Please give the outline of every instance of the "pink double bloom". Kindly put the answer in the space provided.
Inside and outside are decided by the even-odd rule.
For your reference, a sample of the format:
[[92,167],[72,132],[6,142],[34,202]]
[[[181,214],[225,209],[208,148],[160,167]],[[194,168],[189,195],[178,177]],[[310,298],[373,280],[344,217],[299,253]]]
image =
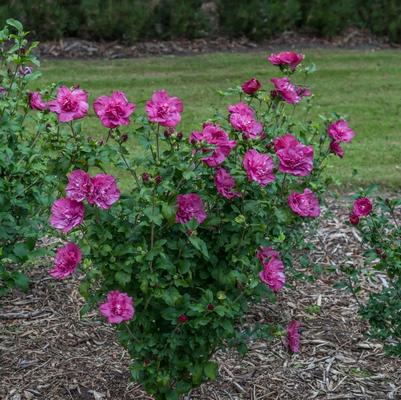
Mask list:
[[48,102],[48,106],[51,111],[57,113],[59,122],[68,122],[85,117],[87,114],[89,106],[88,105],[88,93],[85,91],[78,88],[69,89],[65,86],[61,86],[58,90],[57,94],[56,99]]
[[160,90],[155,92],[152,96],[151,100],[147,101],[146,106],[146,111],[148,116],[148,120],[154,123],[158,123],[162,126],[169,127],[175,127],[181,120],[181,114],[183,111],[183,104],[181,100],[177,97],[169,97],[167,90]]
[[341,158],[344,156],[344,151],[341,146],[341,143],[348,143],[352,141],[356,134],[348,125],[347,121],[341,119],[329,125],[327,130],[329,135],[331,139],[330,147],[330,151],[335,154]]
[[135,311],[133,303],[133,299],[127,294],[116,290],[108,293],[107,297],[106,302],[102,303],[99,308],[102,315],[106,317],[109,323],[114,324],[118,324],[122,322],[131,320],[133,318]]
[[258,274],[262,282],[269,286],[269,287],[273,292],[277,292],[282,289],[285,283],[284,265],[281,260],[279,252],[270,247],[261,247],[257,253],[257,257],[263,265],[263,270]]
[[51,211],[51,215],[50,222],[53,227],[67,233],[75,227],[80,225],[83,221],[84,217],[84,207],[82,203],[68,198],[63,198],[55,201],[52,206]]
[[176,221],[178,223],[185,224],[189,222],[194,219],[200,224],[206,219],[207,215],[204,209],[203,203],[201,197],[193,192],[188,194],[178,195],[176,200],[177,204]]
[[34,110],[43,111],[47,109],[48,107],[47,103],[43,101],[43,100],[40,93],[38,92],[30,92],[29,95],[29,104],[30,108]]
[[273,160],[269,155],[261,153],[254,149],[250,149],[245,153],[243,161],[243,166],[247,174],[249,181],[254,181],[258,183],[262,186],[265,186],[275,180],[275,175],[273,174],[274,164]]
[[203,128],[202,132],[195,131],[191,133],[190,138],[191,143],[204,143],[212,146],[205,146],[201,151],[208,152],[212,152],[212,154],[202,159],[202,161],[210,167],[216,167],[224,162],[224,161],[229,155],[231,151],[236,145],[236,141],[230,140],[228,135],[220,126],[209,123],[206,123]]
[[68,177],[68,183],[66,189],[67,197],[80,202],[87,200],[89,204],[94,204],[103,209],[108,209],[119,199],[120,193],[115,179],[113,176],[105,174],[99,174],[91,178],[85,171],[79,170],[73,170]]
[[240,102],[234,105],[229,106],[228,109],[230,116],[229,118],[231,126],[236,130],[243,133],[245,138],[250,139],[254,139],[261,136],[263,130],[263,126],[260,122],[256,121],[254,110],[245,103]]
[[298,87],[291,82],[287,76],[282,78],[272,78],[271,81],[274,85],[275,89],[274,93],[278,95],[286,102],[290,104],[295,104],[299,103],[302,97],[302,93],[299,91]]
[[288,203],[293,212],[303,217],[307,217],[314,218],[320,216],[320,208],[318,199],[310,189],[305,189],[303,193],[299,193],[295,192],[291,193],[288,198]]
[[54,267],[50,271],[50,275],[56,279],[63,279],[69,276],[74,272],[81,260],[82,256],[81,250],[79,248],[75,243],[69,243],[64,246],[58,249],[56,254]]
[[290,51],[283,51],[285,52],[280,52],[275,54],[271,54],[268,58],[268,61],[272,64],[278,66],[282,68],[286,67],[292,69],[290,70],[295,71],[296,67],[303,61],[304,57],[304,55],[302,54]]
[[307,146],[298,141],[293,135],[288,133],[289,134],[276,138],[274,142],[275,150],[276,154],[280,161],[279,168],[282,172],[297,176],[306,176],[310,174],[313,168],[313,161],[314,151],[312,146]]
[[214,181],[218,192],[225,198],[230,199],[240,196],[240,193],[233,191],[235,185],[235,181],[233,177],[223,168],[217,168]]
[[123,91],[114,91],[111,96],[101,96],[96,99],[93,105],[95,112],[99,118],[102,124],[107,128],[113,129],[122,126],[127,125],[131,122],[129,118],[135,110],[136,106],[134,103],[129,103]]

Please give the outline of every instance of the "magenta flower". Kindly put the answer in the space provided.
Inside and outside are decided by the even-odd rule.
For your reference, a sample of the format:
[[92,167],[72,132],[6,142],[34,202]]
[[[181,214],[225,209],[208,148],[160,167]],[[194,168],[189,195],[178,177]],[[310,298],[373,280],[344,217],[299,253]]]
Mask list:
[[301,325],[298,321],[292,320],[288,326],[287,329],[287,339],[286,341],[287,345],[292,352],[299,352],[300,348],[300,335],[299,330]]
[[50,111],[55,112],[58,116],[58,120],[61,122],[68,122],[85,117],[88,111],[88,96],[87,92],[78,88],[74,88],[71,90],[65,86],[61,86],[58,90],[57,94],[56,99],[48,102],[48,104]]
[[152,96],[151,100],[147,101],[146,106],[146,111],[148,116],[148,120],[154,123],[158,123],[163,126],[168,127],[174,127],[180,122],[181,118],[181,114],[183,111],[183,104],[181,100],[177,97],[169,97],[167,90],[160,90],[155,92]]
[[127,125],[131,122],[129,118],[135,110],[136,106],[134,103],[129,103],[123,91],[114,91],[111,96],[101,96],[97,98],[93,104],[94,109],[102,124],[107,128],[113,129],[123,125]]
[[339,142],[345,142],[345,143],[349,142],[353,139],[356,134],[349,126],[346,120],[341,119],[333,123],[328,126],[328,133],[329,135],[334,141]]
[[201,197],[193,192],[188,194],[180,195],[177,196],[177,203],[176,222],[178,223],[185,224],[189,222],[194,218],[200,224],[206,219],[207,215],[204,209],[203,203]]
[[243,92],[249,95],[253,95],[255,93],[260,89],[262,85],[261,84],[257,79],[253,78],[251,78],[251,79],[241,85]]
[[191,132],[190,139],[191,143],[196,143],[203,142],[213,146],[207,146],[201,150],[207,152],[213,152],[208,157],[202,158],[202,161],[210,167],[215,167],[223,163],[224,161],[229,155],[231,151],[236,145],[236,141],[230,141],[227,133],[221,128],[217,125],[209,123],[204,124],[202,132]]
[[118,324],[124,321],[128,321],[132,319],[134,315],[135,311],[133,304],[133,299],[128,294],[120,292],[117,290],[108,293],[106,302],[100,305],[99,309],[101,314],[106,317],[109,323],[114,324]]
[[255,120],[255,115],[253,109],[244,103],[237,103],[239,104],[232,105],[228,107],[230,114],[230,123],[235,130],[239,131],[244,133],[244,137],[248,139],[254,139],[261,135],[263,129],[263,125],[259,122]]
[[312,146],[307,146],[298,141],[292,134],[287,134],[281,137],[280,137],[275,140],[275,150],[280,162],[279,164],[279,168],[282,172],[297,176],[305,176],[309,175],[313,168],[313,158],[314,152]]
[[114,203],[118,201],[120,197],[120,192],[117,185],[115,178],[111,175],[103,174],[99,174],[91,179],[91,190],[87,198],[89,204],[95,204],[99,207],[103,209],[107,209],[111,207]]
[[81,260],[82,254],[80,248],[74,243],[67,243],[66,245],[58,249],[56,254],[55,261],[53,269],[49,271],[50,275],[56,279],[63,279],[69,276],[74,272]]
[[250,118],[254,118],[255,117],[255,113],[253,109],[245,103],[244,102],[241,102],[228,106],[228,110],[230,114],[241,114],[249,116]]
[[40,93],[38,92],[32,92],[30,93],[29,94],[29,104],[30,108],[34,110],[43,111],[47,109],[47,104],[43,101]]
[[285,282],[284,266],[281,260],[277,257],[273,257],[268,261],[263,263],[263,270],[258,274],[262,282],[269,286],[270,289],[274,292],[278,292],[284,286]]
[[267,262],[272,258],[276,258],[280,259],[280,253],[276,250],[269,246],[270,247],[262,246],[264,247],[260,247],[256,255],[262,264]]
[[336,155],[341,158],[343,158],[344,154],[344,151],[341,146],[340,143],[333,140],[330,144],[330,152]]
[[294,135],[293,135],[289,133],[286,134],[278,137],[274,139],[274,147],[276,152],[283,149],[290,147],[295,147],[299,142]]
[[235,186],[235,181],[233,177],[223,168],[219,168],[216,170],[215,179],[215,184],[218,191],[222,196],[228,199],[231,199],[235,197],[239,197],[240,195],[241,194],[232,190]]
[[249,181],[253,181],[258,182],[261,186],[265,186],[275,180],[275,177],[273,173],[274,165],[272,158],[266,154],[260,153],[256,150],[252,149],[246,152],[244,156],[243,162],[243,166],[247,174]]
[[310,89],[306,87],[300,86],[296,86],[296,90],[298,95],[302,98],[304,97],[308,97],[312,96],[312,93]]
[[83,222],[84,216],[84,208],[83,204],[74,200],[67,198],[63,198],[55,201],[52,206],[51,211],[51,217],[50,222],[53,227],[57,229],[61,230],[65,233],[69,232],[75,227],[79,225]]
[[187,321],[188,323],[188,318],[185,314],[181,314],[178,318],[177,321],[182,324],[186,323]]
[[90,176],[86,172],[82,170],[73,170],[68,176],[68,183],[66,189],[66,193],[68,198],[76,201],[81,202],[87,198],[92,190],[92,184]]
[[276,65],[282,67],[288,67],[293,71],[295,71],[296,67],[303,61],[304,57],[304,55],[302,54],[290,51],[286,51],[278,53],[274,54],[271,54],[268,58],[268,60],[271,64]]
[[297,104],[301,100],[301,96],[298,94],[296,86],[291,83],[288,77],[282,78],[272,78],[271,81],[275,87],[275,92],[285,101],[290,104]]
[[358,216],[356,217],[368,216],[371,212],[373,208],[372,203],[367,197],[363,197],[356,200],[355,201],[353,207],[353,215]]
[[303,217],[312,217],[312,218],[320,216],[320,208],[319,203],[317,198],[314,194],[310,189],[305,189],[303,193],[299,193],[295,192],[291,193],[288,198],[288,203],[293,212]]

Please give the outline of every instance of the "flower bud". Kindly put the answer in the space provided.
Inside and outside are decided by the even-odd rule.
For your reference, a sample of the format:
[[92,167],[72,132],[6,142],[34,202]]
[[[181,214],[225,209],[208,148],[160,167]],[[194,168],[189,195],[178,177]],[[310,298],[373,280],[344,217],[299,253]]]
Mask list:
[[177,138],[178,140],[182,140],[183,138],[183,133],[182,132],[178,132],[177,134]]
[[188,320],[187,316],[185,314],[181,314],[178,318],[178,322],[182,324],[186,323]]
[[214,305],[212,304],[208,304],[207,308],[209,312],[210,311],[213,311],[214,309]]
[[349,217],[349,222],[353,225],[358,225],[359,221],[359,217],[357,215],[353,214],[352,213]]
[[155,182],[158,186],[162,181],[163,180],[162,176],[159,175],[155,177]]
[[142,179],[144,183],[148,183],[150,179],[150,175],[146,172],[145,171],[142,175]]
[[253,78],[241,85],[243,92],[249,95],[253,95],[255,93],[261,88],[261,84],[257,79]]
[[123,143],[127,141],[128,139],[128,134],[124,133],[126,134],[122,134],[120,137],[121,144],[122,143]]

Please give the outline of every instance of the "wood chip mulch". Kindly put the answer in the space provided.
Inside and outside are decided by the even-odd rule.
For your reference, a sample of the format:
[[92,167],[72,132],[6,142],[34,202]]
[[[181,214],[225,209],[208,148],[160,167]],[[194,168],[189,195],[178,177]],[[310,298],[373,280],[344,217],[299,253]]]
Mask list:
[[[242,359],[233,350],[217,352],[216,357],[220,364],[218,380],[203,385],[188,396],[188,400],[251,400],[274,399],[290,400],[329,399],[370,399],[374,400],[401,399],[401,360],[386,355],[381,344],[365,337],[368,327],[357,315],[358,305],[356,299],[347,291],[333,288],[333,284],[343,279],[340,267],[346,263],[356,268],[363,268],[360,239],[354,228],[344,225],[350,205],[336,201],[331,203],[332,216],[321,219],[317,241],[319,251],[313,252],[313,260],[332,272],[327,272],[314,282],[298,282],[292,289],[286,288],[280,293],[276,305],[266,302],[254,307],[247,317],[248,322],[278,321],[285,326],[291,318],[302,322],[301,353],[290,355],[279,338],[267,341],[258,340],[251,343],[249,353]],[[16,400],[48,399],[54,400],[151,399],[138,384],[129,381],[129,359],[125,351],[116,343],[113,329],[102,323],[95,312],[81,321],[78,310],[83,303],[77,291],[79,278],[56,283],[47,273],[48,266],[39,266],[30,271],[32,282],[31,290],[25,294],[15,292],[3,299],[0,311],[0,399]],[[384,278],[374,274],[364,279],[360,302],[370,291],[378,289]]]
[[191,55],[218,52],[277,51],[281,49],[287,50],[291,49],[326,48],[379,49],[386,48],[399,47],[401,46],[390,42],[384,37],[377,37],[364,30],[354,29],[348,29],[341,35],[330,40],[310,36],[290,31],[284,33],[272,39],[255,42],[246,38],[230,39],[222,36],[196,39],[155,40],[141,41],[130,45],[116,41],[104,41],[100,42],[71,38],[42,42],[38,49],[38,55],[45,58],[78,59],[114,59],[169,55]]

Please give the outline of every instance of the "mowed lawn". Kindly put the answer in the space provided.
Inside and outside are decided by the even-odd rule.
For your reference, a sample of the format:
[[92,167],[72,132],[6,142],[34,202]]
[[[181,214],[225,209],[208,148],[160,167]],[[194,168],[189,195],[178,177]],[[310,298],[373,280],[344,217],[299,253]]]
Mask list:
[[[317,72],[309,78],[308,84],[315,95],[315,115],[335,111],[348,114],[351,127],[358,133],[352,144],[344,146],[346,154],[343,160],[332,158],[327,173],[333,174],[340,183],[349,187],[374,182],[397,190],[401,183],[401,51],[394,50],[366,51],[316,49],[304,51],[307,63],[312,62],[317,65]],[[185,108],[180,129],[187,135],[213,113],[216,108],[224,112],[228,103],[238,100],[219,96],[217,91],[238,85],[251,77],[257,77],[267,89],[271,87],[270,78],[279,75],[277,70],[266,61],[266,53],[249,53],[233,54],[219,53],[199,56],[168,56],[138,59],[81,61],[59,60],[43,60],[42,65],[43,77],[39,85],[54,82],[61,82],[68,85],[78,84],[89,92],[91,103],[98,95],[109,94],[114,90],[123,90],[131,101],[136,102],[139,111],[144,112],[144,103],[156,89],[164,88],[183,99]],[[90,116],[83,122],[88,135],[99,135],[104,131],[91,108]],[[136,146],[135,140],[131,140],[129,145]]]

